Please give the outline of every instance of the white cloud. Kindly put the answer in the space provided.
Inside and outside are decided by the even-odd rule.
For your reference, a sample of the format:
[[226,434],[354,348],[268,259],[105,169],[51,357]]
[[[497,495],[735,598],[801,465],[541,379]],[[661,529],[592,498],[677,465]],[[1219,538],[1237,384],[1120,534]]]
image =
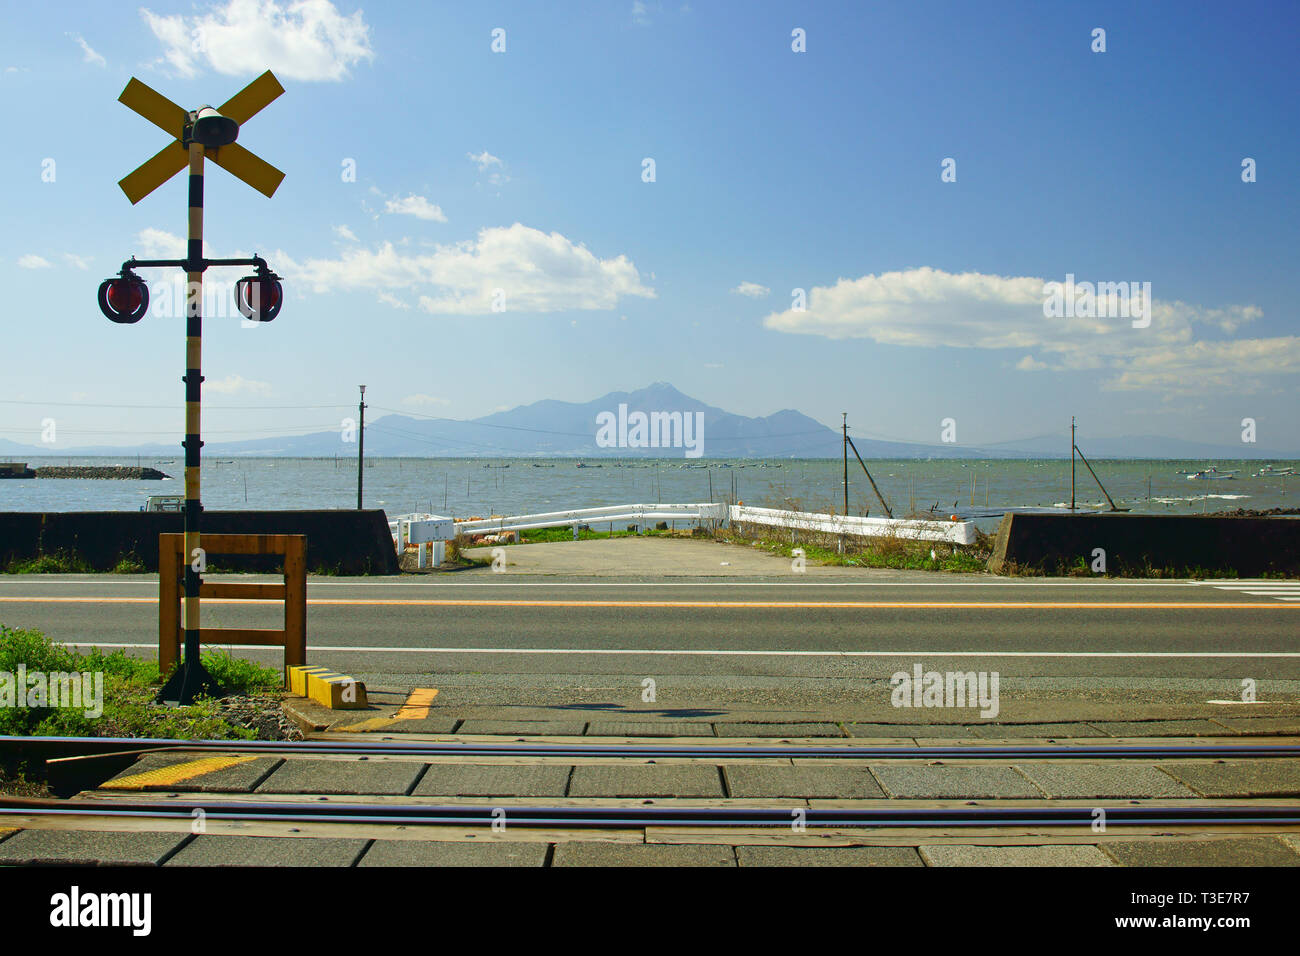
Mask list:
[[467,153],[467,157],[476,164],[480,173],[488,172],[487,179],[488,183],[494,186],[500,186],[509,181],[510,177],[504,173],[504,162],[484,149],[480,154]]
[[1021,371],[1099,369],[1114,373],[1102,384],[1111,389],[1158,388],[1190,393],[1209,384],[1243,393],[1259,389],[1259,375],[1300,373],[1300,337],[1222,341],[1198,340],[1196,328],[1209,326],[1229,335],[1263,313],[1250,304],[1208,309],[1178,301],[1154,300],[1148,328],[1133,328],[1130,318],[1049,318],[1044,315],[1045,279],[1034,277],[1007,277],[977,273],[954,274],[925,267],[837,281],[834,286],[812,288],[803,311],[792,309],[767,315],[763,323],[768,329],[840,339],[865,338],[881,344],[925,348],[1011,349],[1027,353],[1015,365]]
[[392,214],[410,215],[422,220],[428,221],[447,222],[446,217],[438,205],[432,204],[423,196],[410,195],[404,198],[385,201],[385,212]]
[[1287,337],[1225,341],[1201,341],[1150,350],[1121,361],[1119,375],[1107,384],[1116,390],[1156,389],[1173,393],[1192,392],[1201,393],[1208,389],[1248,394],[1272,389],[1265,377],[1300,374],[1300,337]]
[[272,390],[270,383],[245,379],[236,373],[222,379],[208,380],[203,383],[204,390],[227,395],[241,394],[266,396],[271,394]]
[[435,314],[456,315],[491,314],[496,290],[503,289],[508,312],[551,312],[565,310],[612,309],[625,296],[655,297],[654,290],[643,285],[637,269],[625,256],[603,259],[558,233],[547,233],[516,223],[509,227],[484,228],[475,239],[435,247],[433,253],[407,254],[388,242],[375,249],[346,249],[339,259],[310,259],[299,265],[285,256],[281,273],[318,291],[429,289],[419,300],[420,309]]
[[382,291],[377,296],[379,302],[401,310],[408,310],[411,308],[409,304],[399,299],[390,293]]
[[159,259],[168,258],[185,258],[187,251],[187,244],[184,238],[164,230],[150,227],[142,230],[137,234],[137,242],[141,249],[141,258]]
[[226,75],[256,75],[269,68],[282,78],[307,81],[339,81],[348,78],[351,66],[374,58],[369,29],[360,10],[345,16],[328,0],[229,0],[198,16],[160,15],[142,7],[140,14],[164,48],[162,60],[181,76],[196,76],[200,62]]
[[77,34],[68,34],[76,41],[83,51],[83,61],[89,63],[103,67],[107,65],[105,58],[93,49],[81,35]]
[[447,406],[453,403],[448,399],[431,396],[427,394],[420,393],[408,396],[400,400],[402,404],[421,406]]
[[488,151],[484,150],[479,154],[468,153],[467,157],[471,160],[476,163],[480,172],[486,171],[489,167],[494,166],[502,167],[503,163],[501,159],[490,154]]
[[359,241],[356,235],[345,225],[337,225],[333,227],[334,233],[340,238],[345,240],[354,242]]
[[76,268],[83,270],[88,270],[90,259],[78,256],[74,254],[64,253],[63,258]]
[[32,254],[28,254],[21,257],[17,260],[19,267],[26,269],[30,269],[51,268],[51,263],[42,257]]
[[770,294],[770,288],[752,282],[744,281],[730,291],[734,293],[753,298],[757,298],[766,296]]
[[[635,0],[632,4],[632,21],[638,25],[645,26],[649,25],[652,21],[650,17],[650,5],[642,0]],[[662,12],[662,5],[655,2],[654,7],[655,13]]]

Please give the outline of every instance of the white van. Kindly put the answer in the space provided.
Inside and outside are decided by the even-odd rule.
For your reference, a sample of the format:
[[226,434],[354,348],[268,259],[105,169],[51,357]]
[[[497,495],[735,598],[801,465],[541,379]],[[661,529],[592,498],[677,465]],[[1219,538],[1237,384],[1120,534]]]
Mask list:
[[166,512],[179,513],[183,511],[184,500],[183,496],[173,496],[156,495],[148,497],[145,503],[140,510],[146,512]]

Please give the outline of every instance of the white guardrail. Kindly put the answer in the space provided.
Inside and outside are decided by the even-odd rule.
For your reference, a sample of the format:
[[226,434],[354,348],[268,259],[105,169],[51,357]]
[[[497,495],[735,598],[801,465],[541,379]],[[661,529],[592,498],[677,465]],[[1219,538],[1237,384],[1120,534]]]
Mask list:
[[670,504],[657,503],[653,504],[631,504],[514,516],[455,522],[455,529],[457,534],[484,534],[554,527],[629,521],[722,521],[727,519],[727,505],[710,503]]
[[[858,517],[710,503],[667,504],[659,503],[619,505],[554,512],[459,521],[449,517],[430,514],[406,514],[388,521],[399,557],[409,543],[418,545],[417,567],[425,568],[427,557],[436,565],[443,561],[445,543],[460,535],[477,535],[555,527],[624,522],[675,521],[746,523],[817,532],[868,537],[894,537],[907,540],[943,542],[968,546],[977,540],[974,522]],[[426,559],[426,544],[432,546]]]
[[893,537],[909,540],[944,542],[963,545],[973,544],[977,540],[974,522],[857,517],[815,513],[786,511],[740,505],[729,507],[730,522],[769,525],[792,529],[869,537]]

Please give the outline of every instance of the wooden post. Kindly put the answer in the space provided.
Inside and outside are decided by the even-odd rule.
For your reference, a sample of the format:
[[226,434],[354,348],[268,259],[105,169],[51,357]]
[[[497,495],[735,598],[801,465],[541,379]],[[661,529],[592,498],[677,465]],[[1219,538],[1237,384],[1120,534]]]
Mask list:
[[160,535],[159,558],[159,630],[158,665],[161,676],[166,680],[179,661],[179,630],[180,626],[178,580],[180,553],[176,546],[180,539],[173,535]]
[[285,588],[285,668],[306,664],[306,636],[305,537],[292,535],[289,539],[285,552],[284,570]]

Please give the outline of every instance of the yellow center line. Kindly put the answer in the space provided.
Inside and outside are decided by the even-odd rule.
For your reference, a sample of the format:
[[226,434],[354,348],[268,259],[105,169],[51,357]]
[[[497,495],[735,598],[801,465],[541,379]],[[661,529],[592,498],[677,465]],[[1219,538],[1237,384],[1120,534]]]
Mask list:
[[[1223,602],[1041,602],[901,601],[879,602],[853,601],[658,601],[632,600],[597,601],[563,600],[382,599],[308,599],[306,604],[317,606],[390,606],[588,608],[653,608],[676,609],[711,608],[750,609],[1044,609],[1281,609],[1300,610],[1300,603],[1231,601]],[[136,597],[68,597],[0,596],[0,602],[45,604],[52,603],[157,604],[156,598]],[[283,605],[279,600],[203,599],[203,605]]]

